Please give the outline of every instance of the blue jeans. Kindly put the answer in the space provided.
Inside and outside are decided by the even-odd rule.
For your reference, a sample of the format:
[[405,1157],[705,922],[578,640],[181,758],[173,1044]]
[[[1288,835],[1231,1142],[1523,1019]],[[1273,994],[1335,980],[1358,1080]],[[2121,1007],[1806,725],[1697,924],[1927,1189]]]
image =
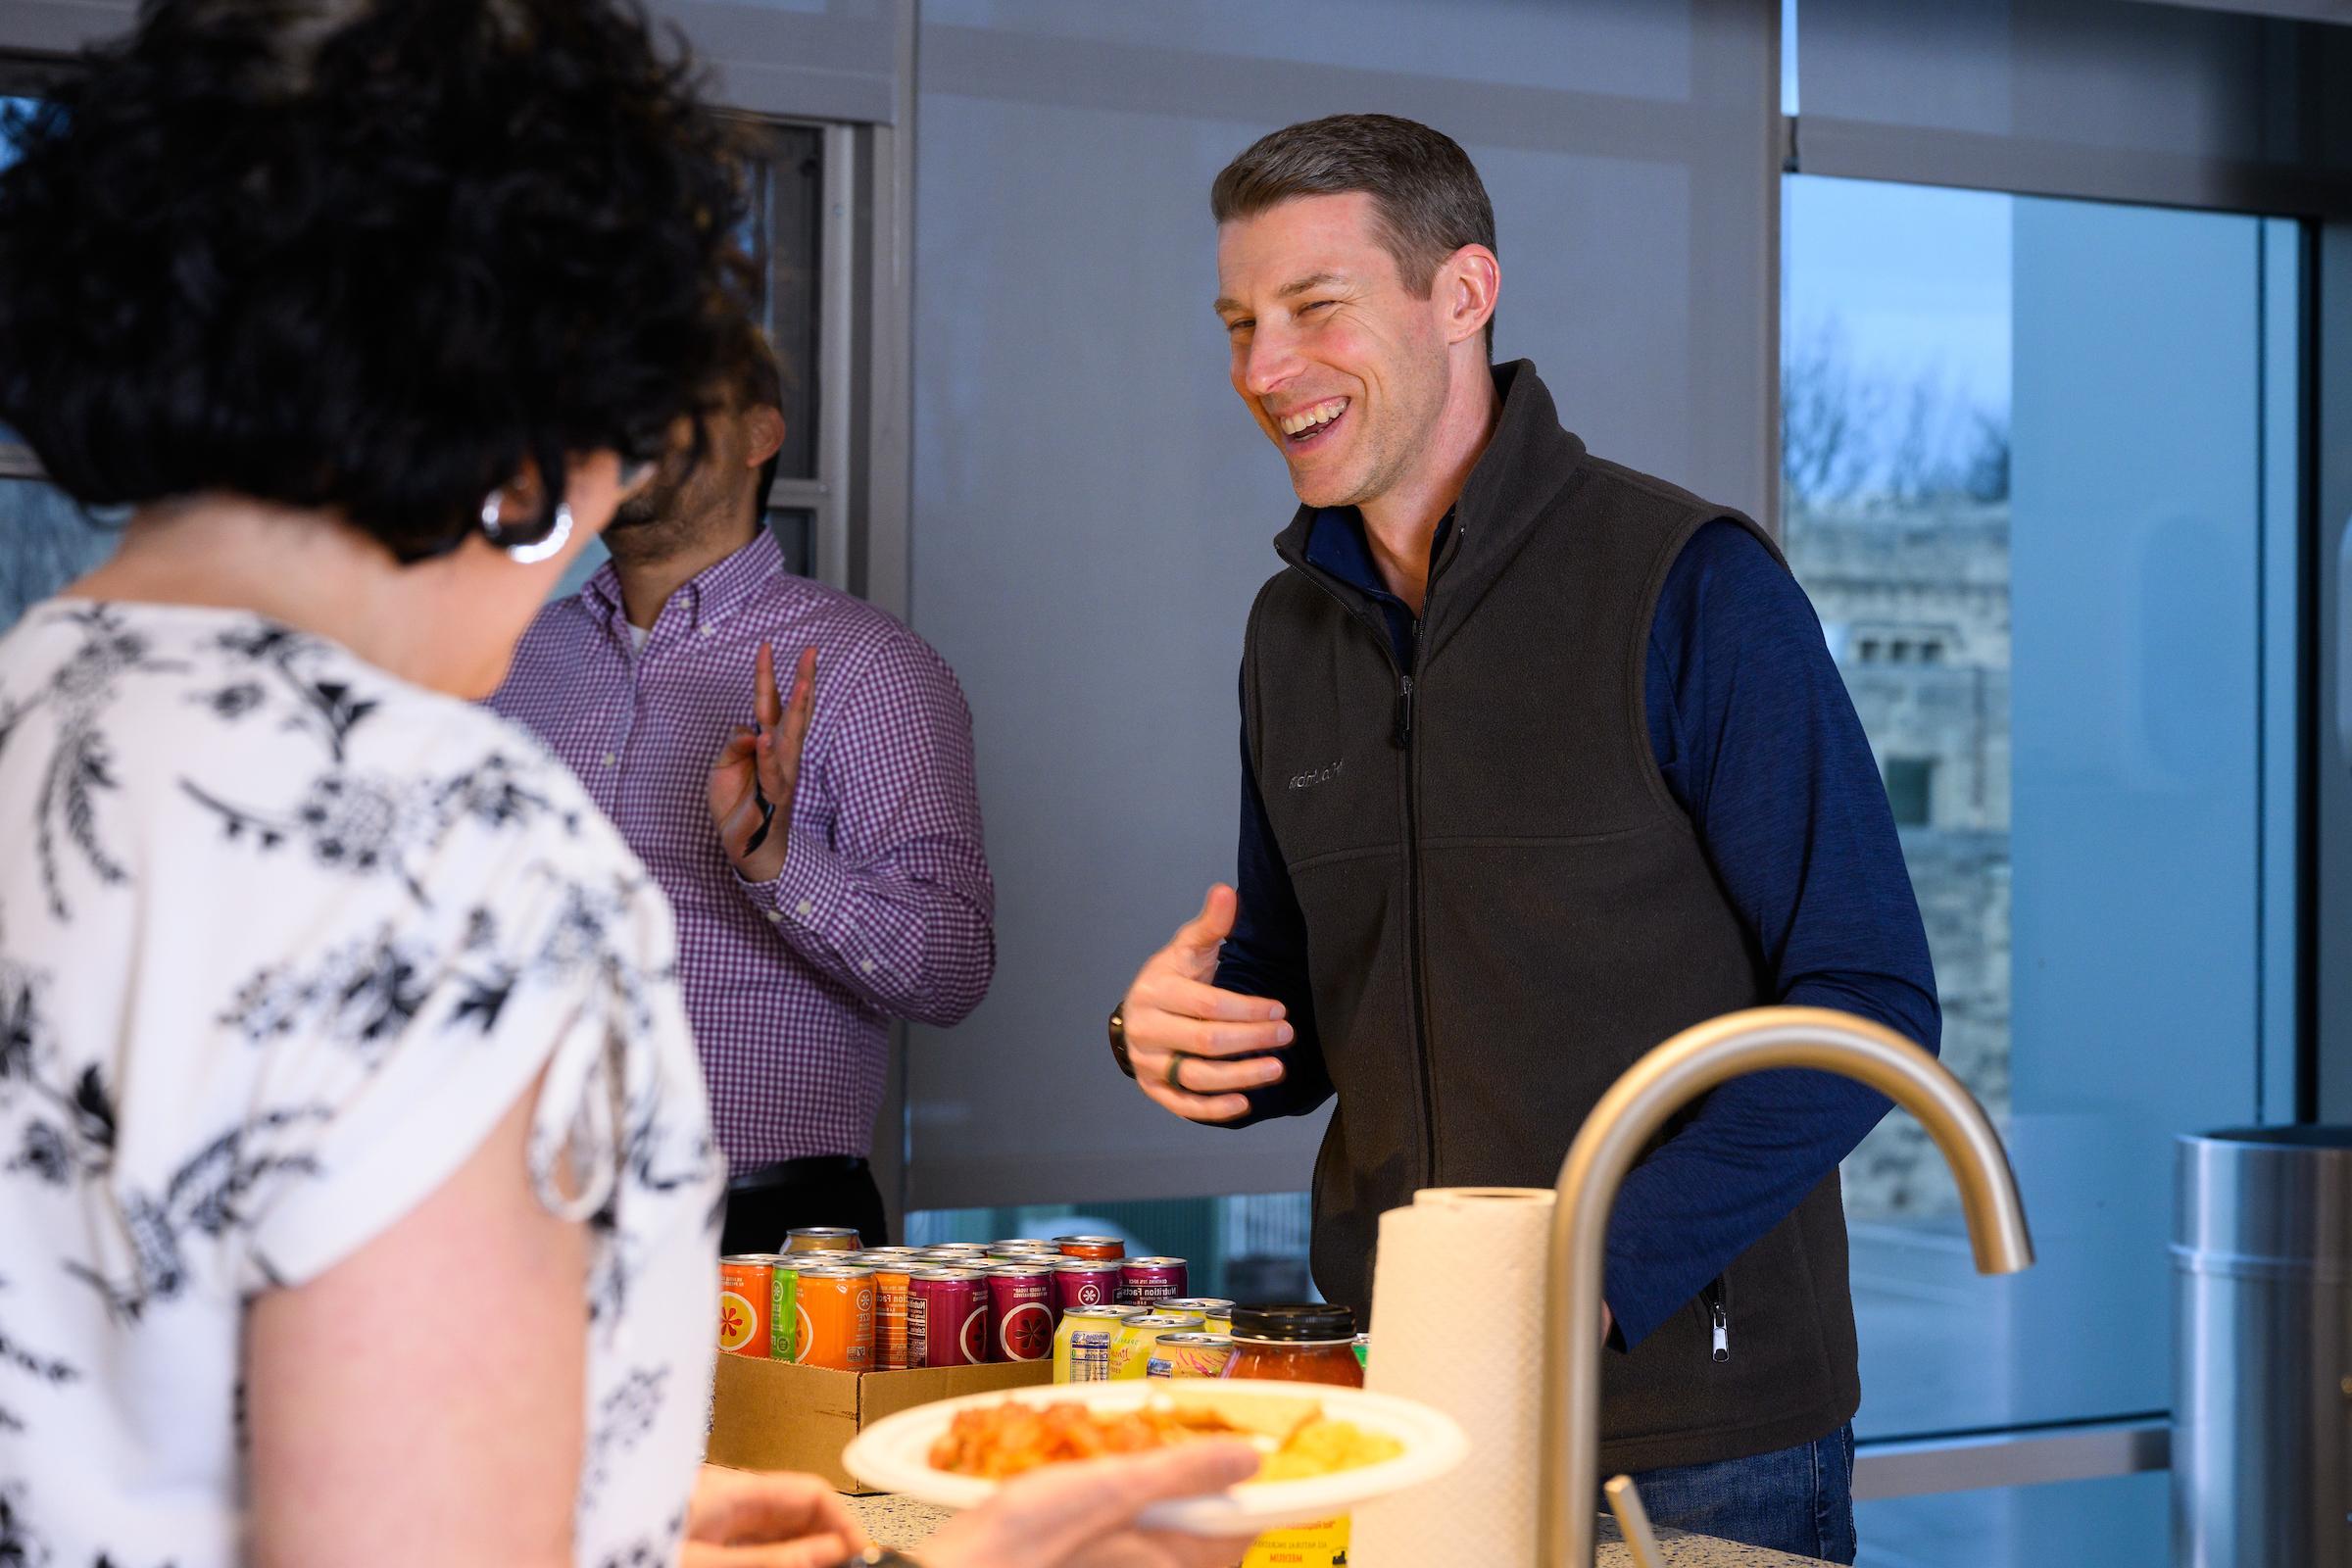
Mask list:
[[1652,1524],[1840,1564],[1852,1564],[1858,1551],[1851,1487],[1854,1453],[1851,1424],[1820,1441],[1755,1456],[1707,1464],[1652,1470],[1633,1477]]

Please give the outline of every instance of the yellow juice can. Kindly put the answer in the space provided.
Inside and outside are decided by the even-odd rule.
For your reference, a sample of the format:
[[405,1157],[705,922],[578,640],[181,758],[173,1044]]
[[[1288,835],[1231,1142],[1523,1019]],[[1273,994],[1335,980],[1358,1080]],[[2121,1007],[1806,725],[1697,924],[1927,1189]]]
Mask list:
[[1349,1518],[1343,1517],[1270,1532],[1253,1542],[1243,1559],[1242,1568],[1345,1568],[1350,1540]]
[[1073,1307],[1063,1314],[1054,1342],[1052,1380],[1057,1384],[1109,1380],[1110,1355],[1118,1331],[1131,1316],[1141,1315],[1129,1306]]
[[1141,1380],[1147,1377],[1149,1362],[1159,1339],[1163,1334],[1198,1332],[1203,1320],[1194,1313],[1152,1313],[1130,1318],[1118,1329],[1111,1348],[1109,1373],[1112,1380]]

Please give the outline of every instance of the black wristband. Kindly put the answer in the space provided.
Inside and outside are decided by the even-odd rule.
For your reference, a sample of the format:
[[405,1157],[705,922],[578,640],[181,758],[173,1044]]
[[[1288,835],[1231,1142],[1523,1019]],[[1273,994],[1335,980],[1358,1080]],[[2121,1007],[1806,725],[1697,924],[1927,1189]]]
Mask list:
[[1123,1003],[1113,1008],[1107,1021],[1107,1032],[1111,1054],[1120,1070],[1132,1080],[1136,1075],[1130,1057],[1124,1031]]

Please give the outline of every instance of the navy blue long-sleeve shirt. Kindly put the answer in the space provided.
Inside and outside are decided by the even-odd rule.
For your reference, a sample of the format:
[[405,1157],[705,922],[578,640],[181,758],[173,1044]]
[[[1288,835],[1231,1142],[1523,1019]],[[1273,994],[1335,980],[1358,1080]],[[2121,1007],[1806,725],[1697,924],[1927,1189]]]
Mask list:
[[[1780,1003],[1839,1008],[1879,1021],[1935,1052],[1941,1022],[1924,931],[1879,771],[1810,604],[1792,577],[1739,524],[1717,519],[1693,535],[1663,584],[1646,650],[1645,704],[1649,739],[1669,791],[1692,820],[1721,885],[1756,946]],[[1679,1132],[1628,1175],[1610,1225],[1605,1295],[1624,1345],[1637,1344],[1788,1213],[1890,1107],[1882,1096],[1835,1075],[1788,1071],[1744,1076],[1712,1092]],[[1282,1000],[1296,1031],[1282,1082],[1253,1094],[1249,1121],[1311,1110],[1332,1094],[1315,1032],[1302,914],[1256,788],[1245,725],[1237,920],[1218,961],[1219,987]],[[1307,543],[1310,563],[1371,595],[1386,616],[1400,667],[1410,667],[1415,624],[1410,608],[1386,590],[1352,511],[1319,514]],[[1561,1154],[1578,1129],[1561,1127]]]

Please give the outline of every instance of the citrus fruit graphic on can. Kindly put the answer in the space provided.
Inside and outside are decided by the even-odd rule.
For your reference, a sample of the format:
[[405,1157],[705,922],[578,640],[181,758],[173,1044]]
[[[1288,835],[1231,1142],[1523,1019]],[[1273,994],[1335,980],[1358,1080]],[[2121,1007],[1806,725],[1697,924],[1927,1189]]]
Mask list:
[[762,1256],[737,1255],[721,1258],[717,1348],[723,1352],[758,1358],[770,1357],[768,1319],[772,1283],[771,1266]]

